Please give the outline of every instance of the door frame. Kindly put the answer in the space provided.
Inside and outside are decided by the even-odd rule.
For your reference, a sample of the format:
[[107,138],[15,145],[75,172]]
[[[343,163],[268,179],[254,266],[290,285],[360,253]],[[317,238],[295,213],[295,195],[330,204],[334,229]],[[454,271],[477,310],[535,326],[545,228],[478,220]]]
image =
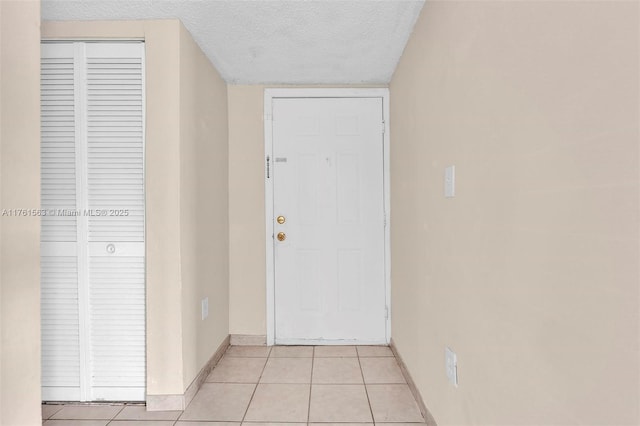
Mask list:
[[[266,268],[266,338],[268,347],[275,344],[275,288],[274,225],[273,221],[274,213],[274,185],[271,172],[273,168],[273,133],[272,118],[273,100],[280,98],[381,98],[383,111],[383,161],[384,225],[384,273],[386,314],[386,323],[385,328],[386,342],[390,343],[391,331],[391,296],[390,225],[390,131],[389,88],[266,88],[264,94],[264,133],[265,151],[264,156],[265,172],[264,176],[265,180]],[[322,342],[327,345],[331,342]]]

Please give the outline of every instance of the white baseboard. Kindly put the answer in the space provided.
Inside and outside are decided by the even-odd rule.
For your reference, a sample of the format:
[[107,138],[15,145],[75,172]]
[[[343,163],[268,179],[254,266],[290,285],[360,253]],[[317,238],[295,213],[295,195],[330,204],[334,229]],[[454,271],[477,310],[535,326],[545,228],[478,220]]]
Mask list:
[[230,344],[234,346],[265,346],[267,341],[266,339],[266,335],[248,335],[232,334],[230,337]]
[[192,400],[208,376],[219,361],[229,346],[230,336],[227,336],[219,346],[216,351],[185,391],[184,394],[170,395],[147,395],[146,406],[146,411],[161,411],[184,410]]

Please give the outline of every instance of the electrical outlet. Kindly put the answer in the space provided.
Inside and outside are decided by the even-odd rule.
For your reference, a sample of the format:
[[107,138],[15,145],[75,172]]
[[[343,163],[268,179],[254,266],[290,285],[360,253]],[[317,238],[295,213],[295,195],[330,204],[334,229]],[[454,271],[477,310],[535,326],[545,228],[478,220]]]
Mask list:
[[209,311],[208,304],[208,297],[205,298],[201,300],[201,314],[202,320],[205,320],[208,316]]
[[451,383],[456,387],[458,386],[457,363],[457,356],[448,346],[445,350],[445,362],[446,374],[449,381]]

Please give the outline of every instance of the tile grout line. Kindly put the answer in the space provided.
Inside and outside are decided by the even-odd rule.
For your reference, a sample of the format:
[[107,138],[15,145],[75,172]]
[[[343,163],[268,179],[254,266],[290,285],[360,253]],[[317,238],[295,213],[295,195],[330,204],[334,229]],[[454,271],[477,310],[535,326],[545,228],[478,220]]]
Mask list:
[[120,410],[107,422],[107,426],[111,424],[119,414],[121,414],[124,409],[127,406],[123,404]]
[[240,423],[244,423],[247,414],[257,390],[258,385],[259,385],[265,370],[270,358],[273,351],[273,347],[274,346],[270,347],[265,360],[265,363],[259,376],[256,383],[250,399],[248,404],[246,408]]
[[309,383],[309,396],[308,400],[307,421],[307,425],[309,425],[311,420],[310,417],[311,399],[312,393],[313,377],[315,361],[315,354],[316,346],[312,346],[312,356],[311,375]]
[[356,351],[358,355],[358,363],[362,377],[366,396],[367,396],[367,401],[369,406],[371,418],[371,420],[374,424],[375,426],[375,420],[372,408],[370,399],[369,397],[367,384],[364,375],[362,367],[360,354],[356,347]]

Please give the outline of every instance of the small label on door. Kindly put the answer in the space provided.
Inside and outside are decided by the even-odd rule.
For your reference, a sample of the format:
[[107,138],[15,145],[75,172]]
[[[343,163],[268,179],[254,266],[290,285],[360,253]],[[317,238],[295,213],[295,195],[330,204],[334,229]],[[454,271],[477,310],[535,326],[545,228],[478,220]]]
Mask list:
[[285,157],[276,157],[275,160],[275,162],[281,163],[285,163],[287,162],[287,158]]

